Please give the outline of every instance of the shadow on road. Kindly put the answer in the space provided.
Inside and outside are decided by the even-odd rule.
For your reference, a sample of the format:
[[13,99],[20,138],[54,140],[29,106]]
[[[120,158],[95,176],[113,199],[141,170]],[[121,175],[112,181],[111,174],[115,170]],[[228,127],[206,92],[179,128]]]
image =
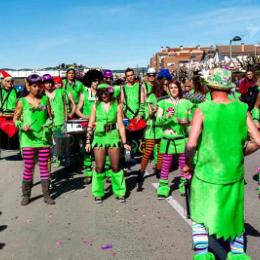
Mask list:
[[74,177],[73,172],[73,170],[63,168],[51,173],[52,174],[52,187],[53,185],[52,192],[52,196],[54,200],[63,194],[72,191],[80,190],[85,188],[84,181],[84,177]]
[[[0,228],[0,232],[4,231],[8,226],[6,225],[1,225]],[[7,244],[3,243],[0,243],[0,250],[2,250],[5,246]],[[2,214],[0,211],[0,216]]]

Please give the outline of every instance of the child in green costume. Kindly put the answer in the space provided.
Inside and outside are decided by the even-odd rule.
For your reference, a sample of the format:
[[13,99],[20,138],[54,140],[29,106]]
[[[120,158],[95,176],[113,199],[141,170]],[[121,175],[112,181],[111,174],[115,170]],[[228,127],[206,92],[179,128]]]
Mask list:
[[108,154],[110,159],[112,174],[111,178],[112,182],[112,189],[114,194],[121,202],[125,201],[126,186],[125,185],[124,174],[122,170],[120,170],[120,136],[122,141],[124,148],[130,150],[130,146],[127,145],[126,141],[125,130],[123,122],[123,116],[122,107],[113,99],[113,88],[107,84],[99,84],[97,91],[98,100],[92,109],[89,121],[89,125],[87,130],[86,143],[86,151],[90,152],[91,148],[94,150],[96,169],[93,173],[92,182],[92,193],[97,203],[101,203],[105,194],[104,187],[105,174],[104,173],[104,167],[106,154]]
[[51,114],[48,99],[47,97],[41,95],[42,81],[41,77],[35,74],[33,74],[27,78],[29,94],[27,96],[20,99],[17,104],[14,116],[14,123],[19,128],[20,138],[20,148],[21,146],[24,162],[24,167],[22,187],[23,198],[20,205],[27,205],[30,201],[31,190],[33,182],[33,174],[35,163],[35,155],[37,154],[38,158],[42,188],[45,203],[50,204],[55,204],[55,203],[50,196],[49,187],[49,177],[48,160],[50,156],[51,136]]
[[[194,155],[198,149],[198,156],[194,171],[191,187],[191,217],[193,221],[192,228],[193,241],[195,253],[194,260],[204,259],[215,259],[214,255],[208,251],[208,234],[230,241],[231,251],[228,255],[227,259],[251,259],[244,251],[244,239],[243,235],[244,229],[244,154],[251,153],[260,148],[260,136],[250,114],[247,105],[237,100],[233,101],[228,98],[229,92],[232,87],[231,78],[231,72],[227,70],[217,68],[210,72],[203,75],[205,83],[210,87],[211,91],[212,101],[202,103],[196,111],[193,120],[185,154],[187,159],[187,164],[184,168],[184,172],[189,172],[193,169],[192,160]],[[248,131],[253,141],[249,140],[245,148],[244,145],[247,139]]]
[[193,104],[189,101],[182,98],[182,91],[180,83],[177,81],[170,81],[168,88],[168,92],[169,96],[160,101],[158,104],[159,107],[157,113],[156,124],[163,129],[160,151],[162,155],[162,167],[160,176],[159,185],[157,192],[158,198],[161,199],[168,197],[170,192],[170,188],[168,183],[168,179],[171,168],[173,161],[173,156],[178,156],[180,171],[181,169],[181,178],[180,184],[184,184],[187,178],[188,180],[192,176],[184,176],[183,167],[184,167],[186,158],[185,159],[184,150],[188,134],[187,127],[189,123],[189,116],[190,116]]

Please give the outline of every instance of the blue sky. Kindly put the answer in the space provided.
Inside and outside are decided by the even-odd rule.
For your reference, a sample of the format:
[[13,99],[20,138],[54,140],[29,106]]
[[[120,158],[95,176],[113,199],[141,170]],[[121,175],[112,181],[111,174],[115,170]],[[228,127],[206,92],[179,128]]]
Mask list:
[[228,44],[230,39],[237,34],[243,38],[243,42],[255,44],[260,42],[260,0],[220,1],[183,0],[138,0],[128,1],[116,0],[110,1],[98,0],[94,1],[84,0],[69,1],[65,0],[9,0],[0,2],[1,18],[2,27],[0,45],[0,67],[25,68],[25,67],[34,68],[56,65],[63,62],[68,63],[76,62],[90,66],[100,66],[113,69],[141,66],[146,66],[149,62],[149,58],[163,46],[194,46],[199,44],[203,46],[214,44]]

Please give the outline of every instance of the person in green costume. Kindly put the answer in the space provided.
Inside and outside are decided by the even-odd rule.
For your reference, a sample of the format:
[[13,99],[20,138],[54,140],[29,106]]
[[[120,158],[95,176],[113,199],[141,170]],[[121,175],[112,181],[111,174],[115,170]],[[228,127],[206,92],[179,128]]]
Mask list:
[[158,100],[167,94],[164,91],[163,86],[157,83],[159,82],[153,80],[153,85],[151,85],[151,89],[146,93],[144,118],[146,122],[146,126],[144,134],[145,143],[145,147],[143,156],[141,160],[141,168],[138,174],[137,183],[138,181],[138,191],[141,191],[144,178],[144,174],[149,161],[154,151],[156,146],[157,151],[156,166],[155,173],[158,179],[160,176],[161,166],[162,160],[162,156],[160,152],[160,143],[162,136],[162,127],[156,125],[156,114],[158,106]]
[[8,74],[4,74],[5,76],[2,81],[0,89],[0,115],[11,114],[13,114],[14,113],[17,101],[17,92],[15,88],[13,86],[13,81],[12,77]]
[[[208,234],[230,241],[231,250],[228,254],[227,260],[238,259],[251,259],[244,251],[244,238],[243,236],[244,228],[244,154],[251,153],[260,148],[260,135],[256,127],[248,110],[248,106],[237,100],[233,101],[228,98],[229,92],[232,87],[231,76],[231,72],[228,70],[217,68],[212,71],[208,72],[203,75],[204,82],[211,90],[212,101],[205,102],[199,105],[194,115],[190,133],[185,152],[188,164],[184,167],[184,171],[189,173],[194,169],[194,174],[191,186],[191,200],[190,204],[191,210],[193,242],[195,253],[193,259],[215,259],[214,255],[208,251]],[[198,150],[198,158],[195,166],[193,167],[193,156]],[[249,133],[250,139],[246,145],[245,144]]]
[[[44,92],[46,96],[47,96],[50,103],[50,105],[53,121],[52,131],[54,140],[53,153],[54,158],[56,158],[56,163],[59,165],[61,161],[63,156],[58,156],[57,153],[57,148],[58,138],[64,137],[66,133],[66,128],[67,114],[68,110],[66,104],[66,100],[70,100],[63,88],[55,88],[55,83],[53,77],[49,74],[45,74],[42,78],[44,88]],[[75,105],[73,99],[72,102],[72,108],[73,110]],[[65,156],[64,160],[69,160]],[[72,116],[72,113],[69,115]]]
[[76,72],[75,68],[71,67],[70,66],[67,70],[66,75],[66,79],[63,80],[63,87],[67,93],[67,94],[71,93],[71,94],[76,105],[77,105],[79,101],[80,93],[82,93],[84,89],[84,87],[83,83],[76,79]]
[[[259,131],[260,131],[260,93],[258,93],[257,99],[254,107],[251,112],[252,116],[253,119],[255,124]],[[258,195],[260,199],[260,167],[257,167],[256,169],[256,173],[258,176]]]
[[42,80],[38,74],[33,74],[27,78],[29,94],[25,97],[22,97],[17,103],[17,104],[14,116],[14,123],[19,128],[20,140],[20,148],[21,146],[24,162],[24,168],[22,186],[22,190],[23,198],[20,205],[27,205],[30,201],[31,190],[33,182],[33,174],[35,163],[35,157],[37,154],[39,165],[41,182],[44,200],[45,203],[50,204],[55,204],[54,200],[50,197],[49,186],[49,177],[48,160],[50,156],[51,136],[51,112],[47,96],[41,96]]
[[[136,119],[138,121],[144,117],[144,103],[145,97],[144,92],[140,84],[137,80],[133,69],[129,68],[128,67],[125,71],[125,78],[126,82],[122,88],[121,91],[121,102],[123,105],[124,118],[128,119],[128,122],[132,120],[132,119]],[[134,149],[135,145],[139,143],[139,142],[143,137],[143,131],[144,130],[131,132],[127,130],[126,132],[127,138],[131,143],[132,148],[133,148],[132,152],[134,152],[138,150]]]
[[99,84],[97,91],[98,100],[92,108],[87,131],[86,142],[86,151],[90,152],[91,148],[94,150],[96,170],[93,174],[92,181],[92,193],[97,203],[101,203],[105,194],[104,187],[104,178],[105,180],[104,167],[106,154],[108,154],[110,159],[112,172],[111,181],[112,179],[112,189],[115,196],[121,203],[125,201],[126,186],[125,185],[124,174],[122,170],[120,170],[120,136],[125,149],[130,150],[130,146],[127,145],[126,140],[125,130],[123,122],[123,116],[122,107],[113,97],[113,88],[107,84]]
[[180,171],[181,169],[181,183],[191,178],[191,175],[187,176],[183,171],[183,166],[184,168],[186,157],[185,159],[184,151],[187,139],[188,133],[187,127],[190,121],[189,120],[191,112],[193,105],[189,100],[183,99],[181,85],[178,80],[174,80],[169,83],[168,92],[169,96],[165,98],[158,102],[158,109],[156,119],[156,125],[162,128],[163,131],[162,136],[160,148],[160,152],[162,155],[162,166],[160,175],[159,186],[157,192],[158,199],[163,199],[169,196],[170,190],[168,178],[170,173],[173,161],[174,156],[178,156]]
[[123,109],[125,117],[129,119],[137,118],[138,120],[141,119],[144,112],[144,98],[145,100],[144,93],[140,85],[136,80],[135,74],[133,69],[129,68],[128,67],[125,71],[125,73],[126,83],[122,89],[121,94],[121,102],[123,105]]
[[[77,106],[76,114],[81,118],[85,119],[85,120],[89,121],[90,116],[91,112],[93,106],[97,100],[97,88],[98,84],[102,81],[103,77],[102,73],[100,71],[93,69],[94,70],[89,70],[84,76],[82,80],[85,86],[83,91],[80,95],[79,102]],[[84,154],[84,177],[85,175],[84,182],[87,184],[91,183],[93,174],[92,171],[92,165],[93,157],[91,152],[87,153],[86,151]]]

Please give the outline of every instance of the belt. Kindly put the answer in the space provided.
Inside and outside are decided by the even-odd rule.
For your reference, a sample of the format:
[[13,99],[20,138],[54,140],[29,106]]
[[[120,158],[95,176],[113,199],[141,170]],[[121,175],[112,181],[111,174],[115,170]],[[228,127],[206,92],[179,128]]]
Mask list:
[[116,123],[109,123],[111,124],[106,124],[105,127],[104,126],[106,132],[111,131],[117,128]]

